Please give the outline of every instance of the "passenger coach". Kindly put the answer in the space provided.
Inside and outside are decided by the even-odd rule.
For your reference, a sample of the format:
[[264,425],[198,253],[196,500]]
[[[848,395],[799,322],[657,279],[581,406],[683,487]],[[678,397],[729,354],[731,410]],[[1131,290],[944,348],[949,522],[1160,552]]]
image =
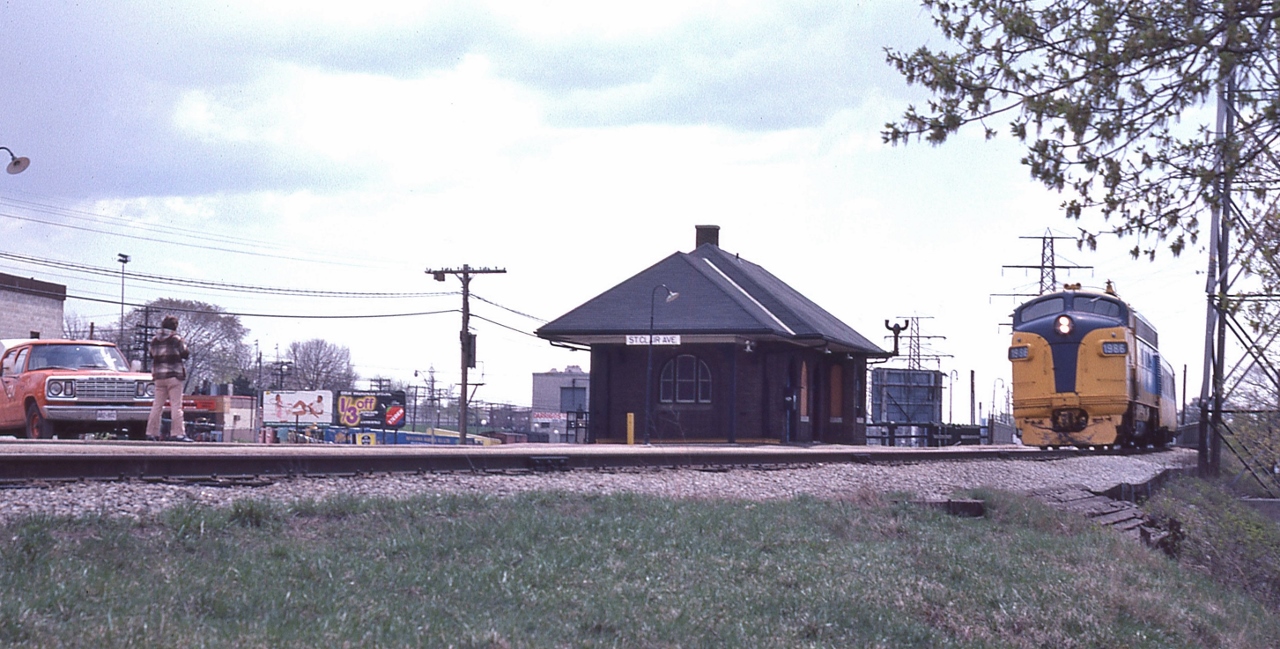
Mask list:
[[1119,298],[1109,281],[1104,292],[1082,290],[1079,284],[1066,285],[1061,292],[1042,295],[1020,306],[1013,314],[1013,335],[1008,357],[1012,365],[1012,393],[1014,422],[1025,445],[1041,447],[1071,446],[1092,447],[1166,445],[1176,430],[1176,397],[1172,366],[1160,356],[1156,328]]

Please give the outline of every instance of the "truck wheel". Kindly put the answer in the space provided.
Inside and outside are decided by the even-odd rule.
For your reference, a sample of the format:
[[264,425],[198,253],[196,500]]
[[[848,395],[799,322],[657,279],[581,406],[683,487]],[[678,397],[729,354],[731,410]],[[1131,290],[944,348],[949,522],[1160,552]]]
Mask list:
[[26,433],[28,438],[33,439],[51,439],[54,435],[54,430],[53,425],[42,416],[37,405],[33,403],[28,406],[26,416]]

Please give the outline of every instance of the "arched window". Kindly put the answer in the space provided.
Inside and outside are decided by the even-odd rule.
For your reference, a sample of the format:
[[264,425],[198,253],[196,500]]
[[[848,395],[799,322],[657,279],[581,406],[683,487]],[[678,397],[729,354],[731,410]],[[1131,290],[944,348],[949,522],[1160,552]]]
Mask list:
[[705,362],[692,355],[684,354],[670,360],[663,366],[660,377],[660,403],[712,403],[712,383],[710,370]]

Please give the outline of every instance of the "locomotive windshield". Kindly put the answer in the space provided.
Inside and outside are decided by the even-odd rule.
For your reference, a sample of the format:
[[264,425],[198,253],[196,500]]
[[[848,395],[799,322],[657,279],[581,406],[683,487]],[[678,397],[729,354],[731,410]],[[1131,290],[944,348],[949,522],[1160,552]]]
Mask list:
[[1017,313],[1016,322],[1022,324],[1068,311],[1093,314],[1105,317],[1123,320],[1127,318],[1127,310],[1123,303],[1109,296],[1099,295],[1075,294],[1077,295],[1054,295],[1024,305]]
[[1060,296],[1056,296],[1030,303],[1022,307],[1019,311],[1017,319],[1018,323],[1024,323],[1044,317],[1064,312],[1066,303],[1064,298]]
[[1121,318],[1125,312],[1122,304],[1111,298],[1103,296],[1090,296],[1078,295],[1074,297],[1072,311],[1085,312],[1113,318]]

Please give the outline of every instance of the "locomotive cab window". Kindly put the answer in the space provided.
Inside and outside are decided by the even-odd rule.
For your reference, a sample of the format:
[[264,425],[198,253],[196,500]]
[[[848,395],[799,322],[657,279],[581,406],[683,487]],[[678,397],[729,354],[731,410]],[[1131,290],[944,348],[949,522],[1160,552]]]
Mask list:
[[1073,310],[1081,312],[1093,313],[1097,315],[1113,318],[1121,318],[1124,312],[1123,306],[1113,299],[1101,296],[1094,297],[1076,296],[1073,301]]
[[1024,323],[1039,319],[1048,316],[1060,313],[1065,310],[1065,300],[1061,297],[1054,297],[1032,303],[1023,307],[1019,312],[1018,317],[1018,323]]

